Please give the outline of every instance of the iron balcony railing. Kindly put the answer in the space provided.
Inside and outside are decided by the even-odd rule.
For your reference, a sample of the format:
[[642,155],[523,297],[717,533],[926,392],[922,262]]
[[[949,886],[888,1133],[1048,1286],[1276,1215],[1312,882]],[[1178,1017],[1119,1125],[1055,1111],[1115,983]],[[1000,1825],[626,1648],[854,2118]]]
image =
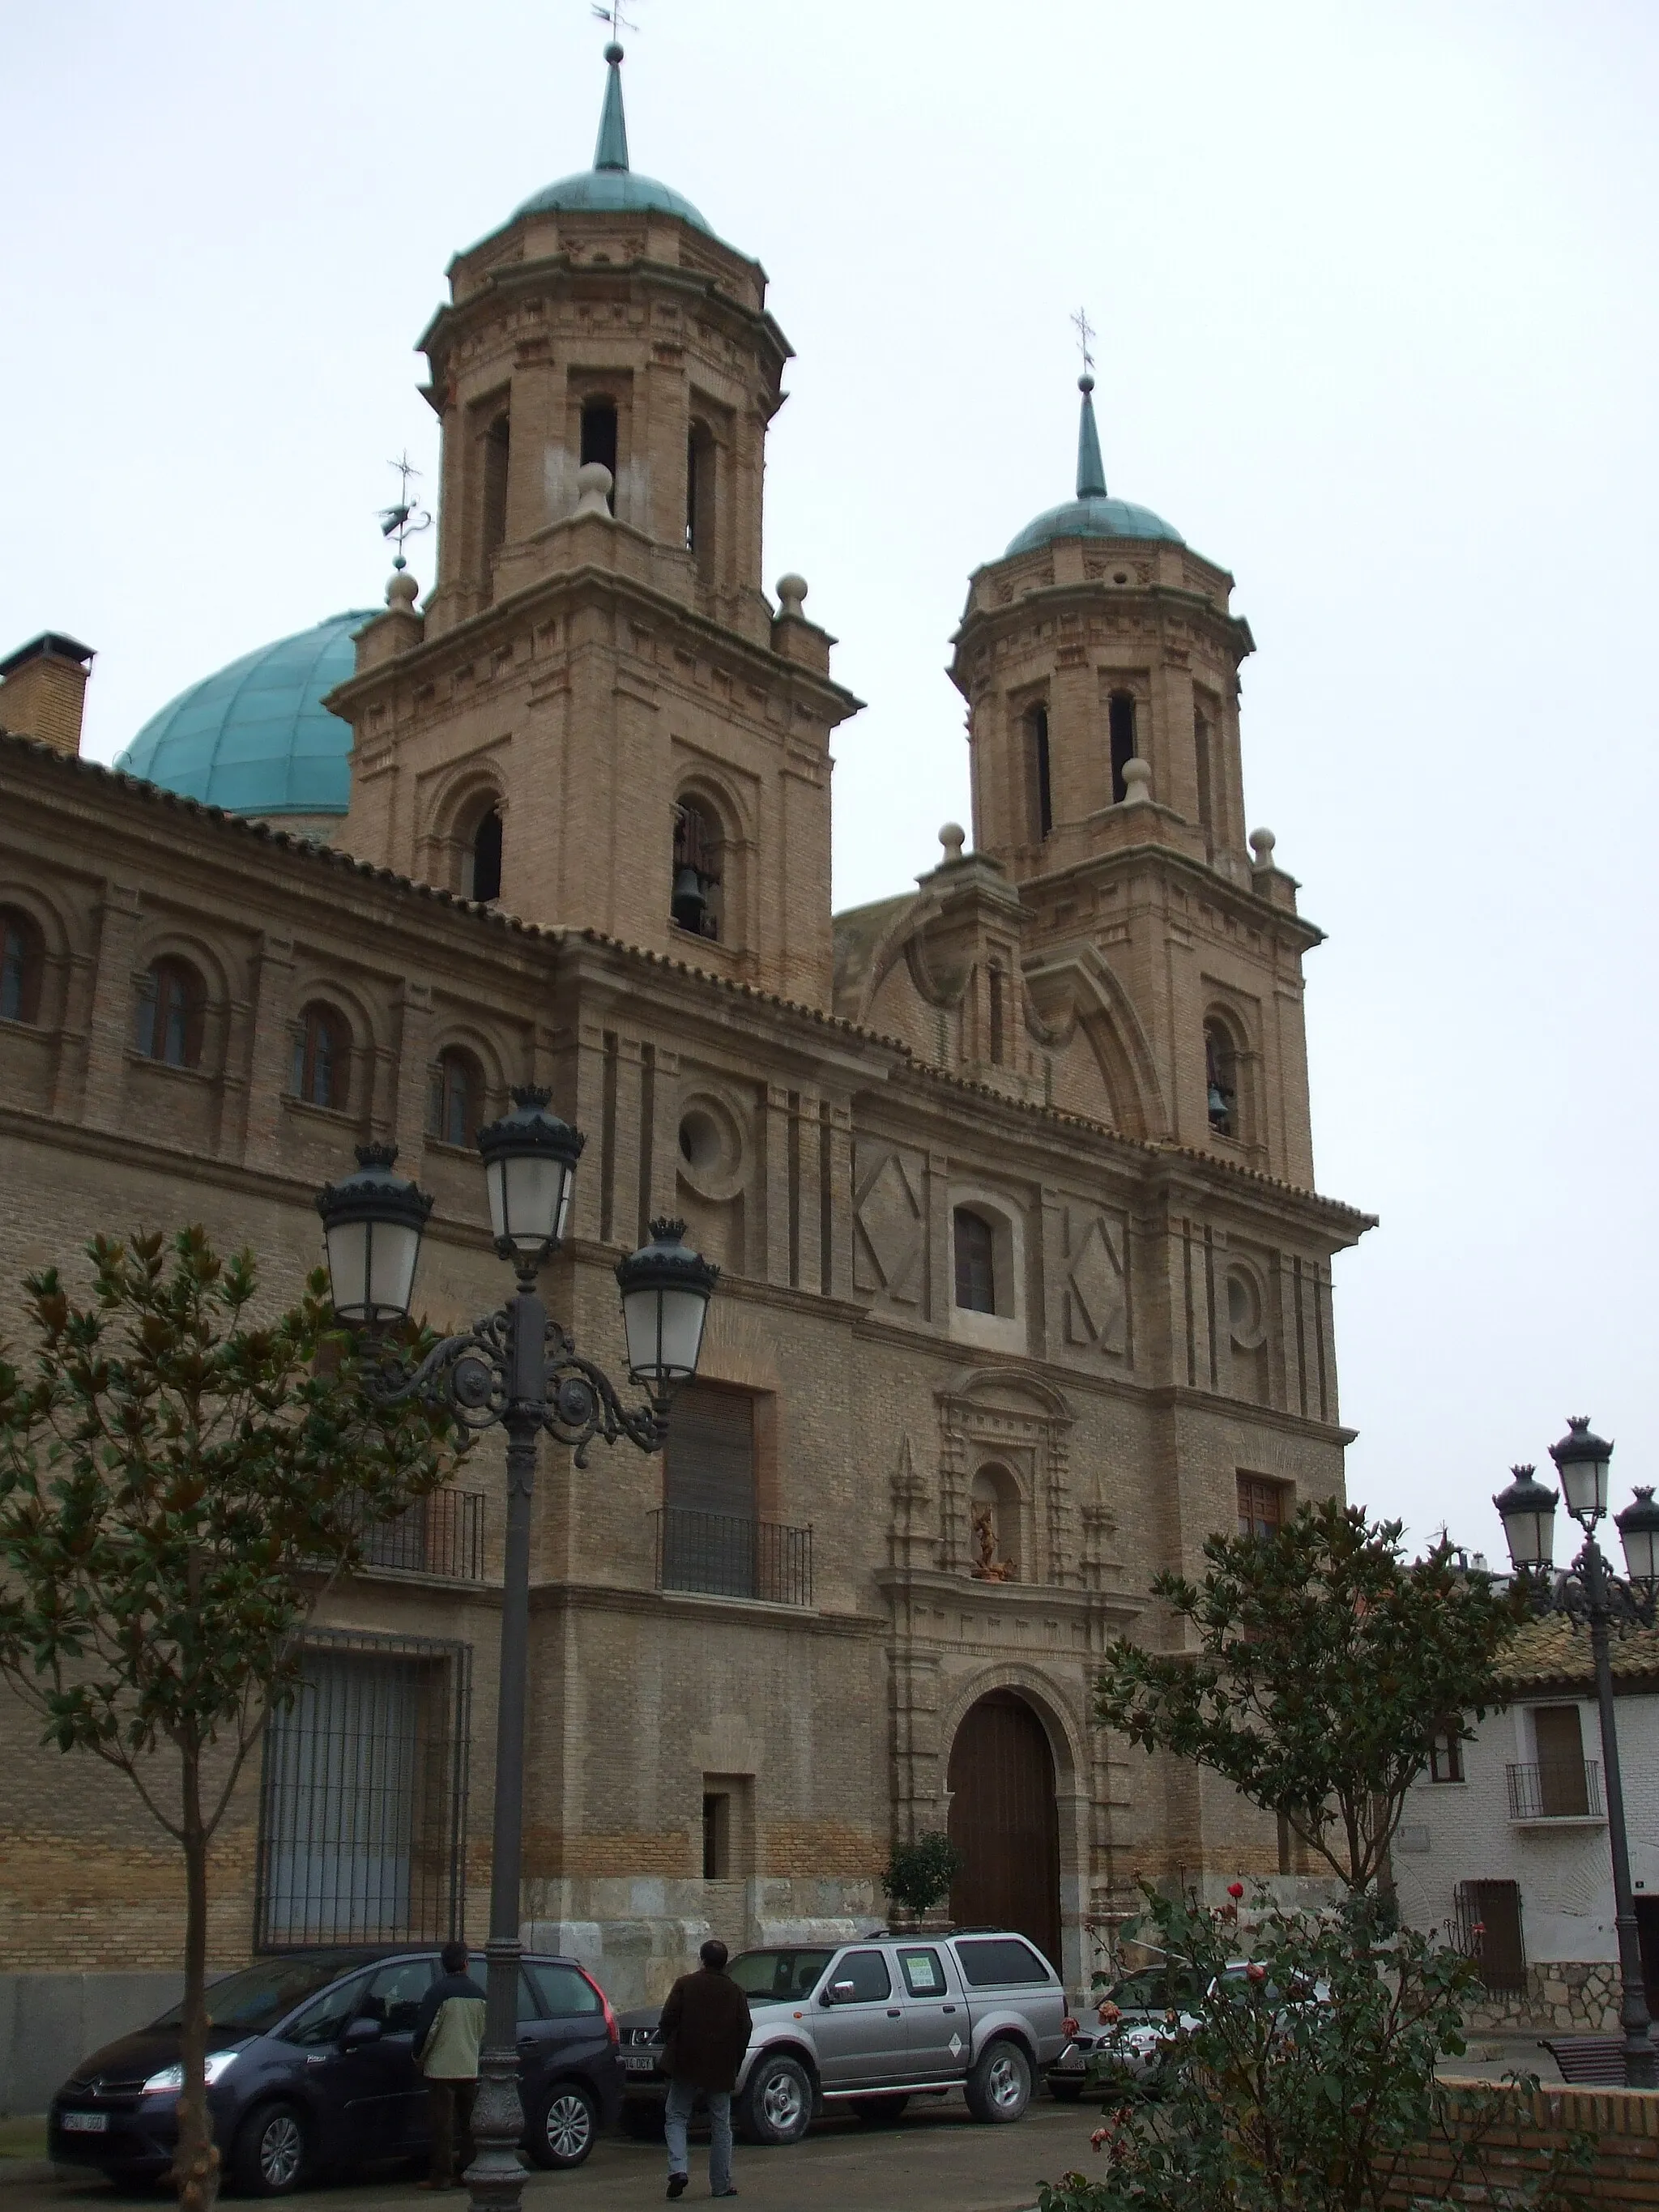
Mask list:
[[1507,1768],[1510,1818],[1516,1822],[1559,1818],[1600,1817],[1603,1814],[1599,1762],[1572,1760],[1510,1765]]
[[656,1584],[657,1588],[801,1606],[812,1603],[812,1530],[685,1508],[664,1508],[654,1512]]
[[396,1518],[367,1528],[362,1544],[363,1566],[376,1571],[411,1571],[453,1579],[481,1580],[483,1573],[483,1493],[442,1488],[428,1495]]

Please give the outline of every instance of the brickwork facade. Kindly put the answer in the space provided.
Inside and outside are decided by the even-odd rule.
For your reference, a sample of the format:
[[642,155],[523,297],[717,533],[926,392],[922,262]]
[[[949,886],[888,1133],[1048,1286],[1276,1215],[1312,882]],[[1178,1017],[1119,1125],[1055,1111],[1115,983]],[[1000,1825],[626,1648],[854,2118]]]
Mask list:
[[[501,1297],[477,1161],[432,1104],[451,1054],[473,1069],[475,1121],[533,1080],[587,1133],[569,1237],[544,1285],[586,1352],[622,1371],[613,1261],[665,1212],[722,1268],[702,1372],[752,1406],[760,1521],[811,1544],[811,1587],[738,1597],[674,1586],[661,1554],[664,1464],[622,1447],[581,1470],[547,1452],[535,1510],[525,1923],[601,1964],[618,1998],[660,1990],[711,1923],[732,1939],[852,1929],[882,1904],[877,1877],[892,1844],[950,1821],[951,1746],[980,1698],[1010,1691],[1038,1715],[1053,1761],[1065,1972],[1087,1977],[1087,1923],[1122,1907],[1139,1875],[1281,1874],[1275,1826],[1191,1772],[1131,1751],[1092,1726],[1090,1686],[1112,1637],[1169,1638],[1147,1584],[1235,1522],[1241,1474],[1316,1500],[1342,1488],[1329,1263],[1368,1222],[1313,1191],[1301,1010],[1301,957],[1317,939],[1264,837],[1245,852],[1235,671],[1249,642],[1223,571],[1171,548],[1121,574],[1074,544],[979,571],[956,648],[974,744],[976,850],[955,834],[914,892],[831,921],[828,742],[853,701],[788,577],[773,609],[759,579],[763,442],[787,355],[756,265],[672,214],[526,212],[454,265],[453,295],[425,339],[445,440],[440,573],[422,613],[400,576],[331,704],[354,726],[353,799],[332,845],[220,815],[16,738],[0,738],[0,900],[39,933],[39,1004],[0,1028],[0,1284],[73,1256],[94,1231],[200,1219],[221,1245],[252,1244],[275,1302],[319,1256],[313,1194],[364,1140],[389,1141],[434,1200],[417,1302],[439,1328],[469,1321]],[[8,1706],[0,1920],[12,1964],[82,1969],[166,1961],[182,1908],[167,1863],[119,1778],[40,1752]],[[501,1506],[500,1451],[481,1444],[457,1480],[483,1498],[483,1553],[434,1571],[373,1566],[324,1601],[319,1631],[372,1648],[472,1654],[462,1861],[468,1924],[485,1916]],[[252,1770],[227,1824],[215,1884],[214,1963],[246,1957],[273,1848]],[[1018,719],[1037,692],[1052,704],[1055,778],[1047,836],[1015,819]],[[168,963],[192,976],[191,1051],[141,1049]],[[1109,698],[1136,685],[1138,749],[1121,798],[1099,779]],[[319,1006],[334,1025],[330,1103],[302,1095],[307,1020]],[[714,1784],[739,1808],[727,1863],[712,1869],[702,1827]],[[501,826],[499,895],[474,902],[480,822]],[[995,1295],[963,1294],[965,1219]],[[614,466],[582,461],[599,419]]]

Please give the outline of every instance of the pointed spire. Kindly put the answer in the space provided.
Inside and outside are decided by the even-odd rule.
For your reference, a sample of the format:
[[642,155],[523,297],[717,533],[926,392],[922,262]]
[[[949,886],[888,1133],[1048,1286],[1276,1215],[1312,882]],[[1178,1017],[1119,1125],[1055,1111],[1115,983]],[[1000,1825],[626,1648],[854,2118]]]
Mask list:
[[614,41],[605,48],[605,56],[609,70],[593,163],[595,171],[629,171],[629,163],[620,74],[624,49]]
[[1076,495],[1079,500],[1091,496],[1105,496],[1107,489],[1091,395],[1094,386],[1093,376],[1086,372],[1079,379],[1079,387],[1082,394],[1078,453]]

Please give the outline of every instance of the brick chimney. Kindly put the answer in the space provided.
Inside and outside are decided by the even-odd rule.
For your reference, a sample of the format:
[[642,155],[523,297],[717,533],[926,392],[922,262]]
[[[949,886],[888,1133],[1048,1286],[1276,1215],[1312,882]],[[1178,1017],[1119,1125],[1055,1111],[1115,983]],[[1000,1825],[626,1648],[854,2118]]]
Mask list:
[[73,757],[80,750],[84,692],[94,651],[63,634],[44,633],[0,661],[0,729],[35,738]]

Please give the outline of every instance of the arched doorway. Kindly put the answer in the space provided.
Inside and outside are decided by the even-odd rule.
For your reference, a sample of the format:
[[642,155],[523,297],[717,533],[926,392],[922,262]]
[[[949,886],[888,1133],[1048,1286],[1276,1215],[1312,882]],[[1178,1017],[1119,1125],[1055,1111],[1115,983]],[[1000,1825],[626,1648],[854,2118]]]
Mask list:
[[958,1729],[950,1754],[947,1784],[951,1792],[948,1832],[967,1862],[951,1890],[951,1915],[959,1925],[995,1925],[1018,1930],[1035,1942],[1058,1970],[1060,1962],[1058,1827],[1054,1760],[1044,1727],[1029,1704],[1011,1691],[988,1692],[971,1707]]

